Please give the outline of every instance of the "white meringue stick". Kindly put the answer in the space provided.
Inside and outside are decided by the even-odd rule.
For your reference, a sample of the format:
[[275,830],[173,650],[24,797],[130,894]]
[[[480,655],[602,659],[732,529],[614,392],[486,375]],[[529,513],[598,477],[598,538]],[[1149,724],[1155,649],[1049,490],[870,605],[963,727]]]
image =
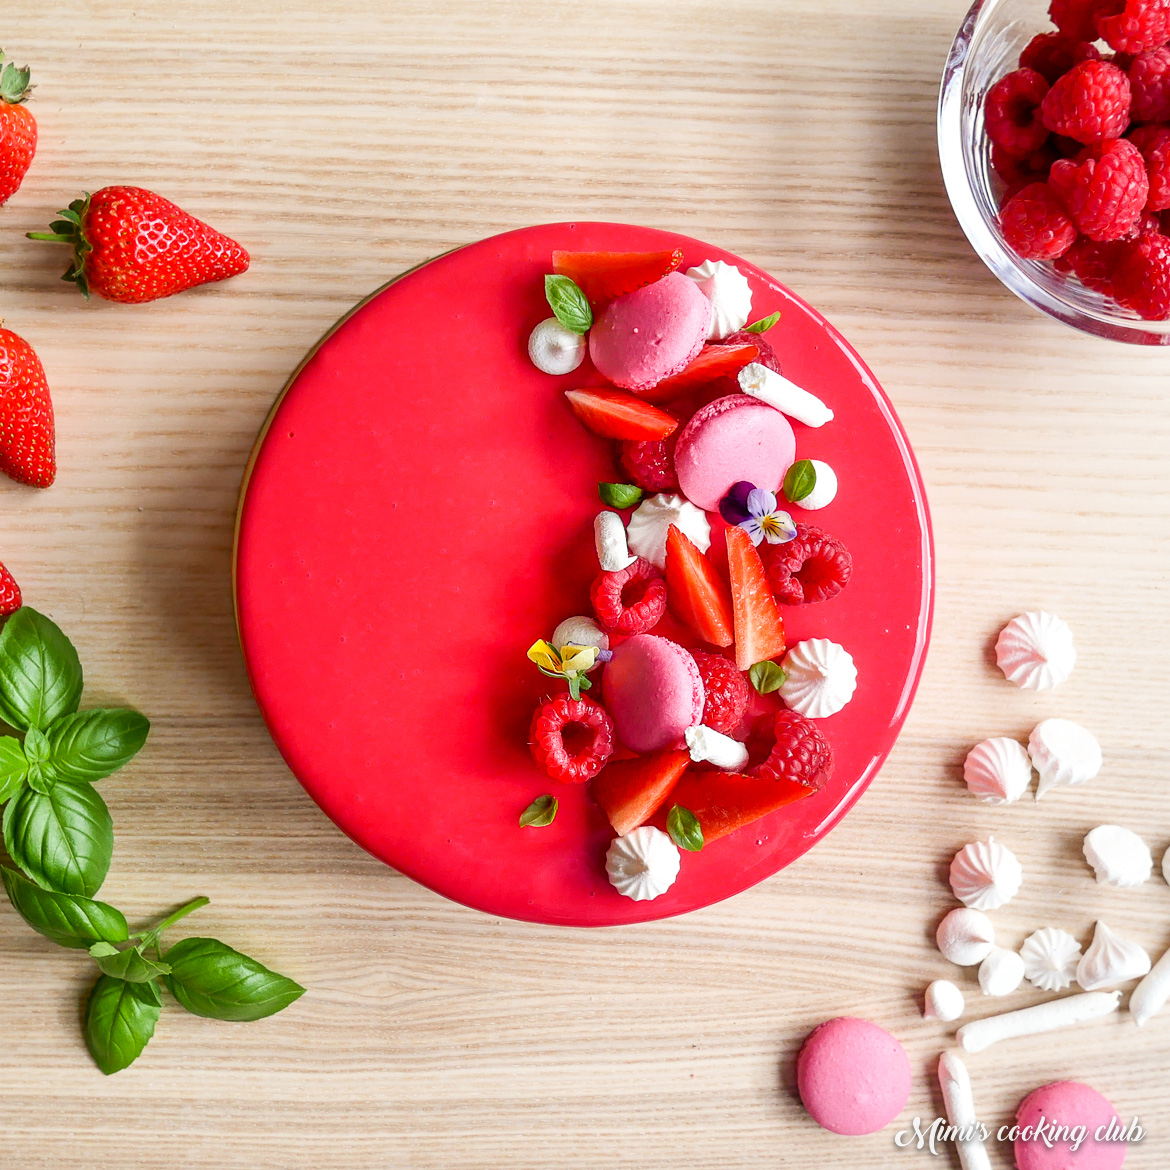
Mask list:
[[834,418],[834,413],[822,400],[761,363],[753,362],[743,367],[738,376],[739,385],[743,392],[764,402],[790,417],[810,427],[819,428]]
[[602,511],[595,516],[594,527],[596,551],[601,569],[608,572],[620,571],[632,565],[637,558],[629,552],[625,526],[620,515],[611,511]]
[[1170,996],[1170,949],[1169,947],[1146,976],[1141,981],[1134,990],[1129,1001],[1129,1010],[1136,1024],[1142,1026],[1165,1005]]
[[956,1050],[947,1050],[941,1054],[938,1066],[938,1077],[947,1118],[951,1125],[970,1134],[967,1138],[955,1142],[962,1170],[991,1170],[991,1164],[985,1145],[979,1134],[977,1117],[970,1078],[967,1067]]
[[1084,993],[1063,997],[1030,1007],[970,1022],[960,1027],[956,1036],[963,1049],[971,1053],[979,1052],[1002,1040],[1039,1034],[1101,1018],[1118,1010],[1121,993],[1117,991]]
[[700,724],[685,730],[684,737],[693,762],[708,762],[721,770],[734,771],[742,768],[748,763],[749,751],[744,744],[709,727]]

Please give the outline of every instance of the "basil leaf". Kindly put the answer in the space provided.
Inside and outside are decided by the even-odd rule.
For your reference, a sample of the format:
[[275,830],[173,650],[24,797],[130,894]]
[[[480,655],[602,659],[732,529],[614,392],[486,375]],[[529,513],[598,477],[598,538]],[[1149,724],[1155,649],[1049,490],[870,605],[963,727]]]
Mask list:
[[19,741],[11,736],[2,736],[0,740],[0,805],[18,793],[23,784],[28,770],[27,760]]
[[103,1073],[109,1075],[128,1067],[143,1051],[153,1034],[161,1011],[161,993],[155,983],[132,983],[103,974],[99,977],[89,996],[85,1018],[86,1043],[92,1056]]
[[168,964],[154,961],[143,954],[140,947],[134,947],[124,950],[119,950],[107,943],[99,942],[89,948],[89,952],[100,970],[105,975],[128,982],[139,983],[147,982],[169,973],[171,969]]
[[564,327],[577,334],[586,334],[593,324],[592,310],[583,292],[572,279],[566,276],[549,274],[545,276],[545,288],[546,298],[556,318]]
[[11,858],[32,880],[45,889],[87,897],[96,893],[104,880],[112,858],[113,830],[110,815],[102,798],[91,785],[62,781],[55,784],[47,794],[26,787],[5,806],[3,821],[4,844]]
[[621,483],[603,483],[598,483],[599,495],[603,502],[612,507],[620,509],[632,508],[639,503],[643,496],[643,489],[634,485]]
[[128,940],[128,927],[125,917],[113,906],[86,898],[44,890],[10,867],[0,867],[0,874],[10,902],[29,926],[59,946],[79,949],[89,947],[98,941],[116,943]]
[[816,484],[816,472],[815,467],[811,460],[805,459],[796,462],[786,472],[783,483],[783,491],[787,499],[792,503],[796,503],[808,497],[814,489]]
[[758,693],[763,694],[771,693],[779,689],[787,679],[787,674],[778,664],[770,660],[765,660],[752,665],[748,672],[751,683]]
[[125,765],[144,745],[150,729],[150,722],[137,711],[125,708],[105,709],[99,708],[71,714],[55,721],[48,731],[49,760],[56,775],[65,780],[94,782],[103,778]]
[[47,794],[58,778],[47,762],[49,751],[48,741],[44,733],[34,728],[26,733],[23,749],[29,765],[25,779],[28,786],[38,793]]
[[745,327],[745,331],[755,333],[763,333],[770,329],[781,319],[781,312],[776,312]]
[[704,838],[699,821],[689,809],[676,804],[671,809],[667,818],[667,831],[676,845],[687,851],[698,851],[703,848]]
[[51,620],[26,605],[11,616],[0,631],[0,718],[19,730],[44,729],[54,720],[77,710],[82,691],[83,675],[76,651],[68,639]]
[[543,827],[552,823],[556,816],[559,806],[559,802],[555,797],[546,794],[535,799],[520,815],[519,822],[520,827]]
[[172,972],[165,978],[168,988],[183,1007],[193,1014],[226,1021],[254,1021],[279,1012],[301,996],[305,989],[292,980],[271,971],[259,963],[217,940],[206,938],[187,938],[171,948],[164,957]]

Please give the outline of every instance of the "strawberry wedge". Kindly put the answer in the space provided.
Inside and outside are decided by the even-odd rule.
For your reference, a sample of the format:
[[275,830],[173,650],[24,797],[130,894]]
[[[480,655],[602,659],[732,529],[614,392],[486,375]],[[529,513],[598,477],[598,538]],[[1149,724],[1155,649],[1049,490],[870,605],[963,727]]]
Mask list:
[[642,397],[653,402],[667,401],[692,388],[709,383],[724,377],[735,377],[742,368],[759,357],[759,347],[753,343],[731,345],[709,344],[680,372],[659,382],[649,389],[642,392]]
[[682,264],[683,254],[681,250],[639,253],[603,252],[576,252],[559,250],[552,253],[554,273],[570,277],[581,289],[592,304],[602,304],[650,284],[677,269]]
[[565,396],[577,417],[590,431],[605,437],[622,440],[663,440],[678,428],[678,420],[672,415],[646,402],[629,392],[612,388],[591,388],[564,392]]
[[665,571],[669,609],[704,642],[721,647],[730,646],[734,639],[732,610],[727,588],[701,550],[674,524],[667,529]]
[[706,845],[779,809],[814,794],[816,788],[788,778],[771,779],[718,772],[705,772],[686,775],[674,789],[671,795],[674,802],[690,810],[698,818]]
[[688,751],[669,749],[649,756],[609,763],[592,782],[591,794],[605,812],[617,835],[624,835],[648,821],[665,801],[691,761]]
[[785,649],[783,621],[778,606],[769,586],[763,563],[747,532],[732,524],[725,531],[731,590],[736,663],[739,670],[747,670],[755,663],[782,655]]

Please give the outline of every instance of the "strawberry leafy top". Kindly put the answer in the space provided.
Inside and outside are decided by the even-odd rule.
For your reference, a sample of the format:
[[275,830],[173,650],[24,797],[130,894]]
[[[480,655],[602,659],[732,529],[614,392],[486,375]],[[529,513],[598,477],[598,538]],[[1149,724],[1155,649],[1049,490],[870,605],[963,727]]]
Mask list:
[[34,240],[70,244],[73,249],[73,260],[61,279],[75,284],[88,301],[90,294],[84,268],[86,256],[93,250],[83,230],[83,221],[90,204],[90,196],[87,192],[83,198],[75,200],[66,208],[59,211],[60,219],[51,223],[48,232],[26,232],[27,237]]
[[[30,82],[31,72],[29,67],[18,68],[10,61],[0,72],[0,101],[9,104],[20,104],[27,100],[31,89]],[[3,61],[3,53],[0,49],[0,61]]]

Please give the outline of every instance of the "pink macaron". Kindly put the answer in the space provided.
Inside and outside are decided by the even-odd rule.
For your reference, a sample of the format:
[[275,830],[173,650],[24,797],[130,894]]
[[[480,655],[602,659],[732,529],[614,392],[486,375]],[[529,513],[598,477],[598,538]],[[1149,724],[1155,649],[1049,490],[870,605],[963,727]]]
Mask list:
[[823,1022],[808,1035],[800,1051],[797,1064],[798,1091],[805,1108],[818,1124],[833,1132],[845,1135],[861,1135],[877,1132],[898,1116],[908,1100],[912,1078],[910,1062],[902,1045],[893,1035],[871,1022],[856,1018],[842,1017]]
[[601,313],[589,333],[589,352],[594,365],[603,376],[616,385],[636,392],[647,390],[686,367],[703,347],[711,323],[712,305],[694,280],[676,272],[609,303]]
[[1112,1122],[1114,1136],[1123,1128],[1115,1109],[1105,1097],[1085,1084],[1065,1081],[1047,1084],[1035,1090],[1025,1098],[1017,1110],[1014,1143],[1015,1160],[1018,1170],[1119,1170],[1126,1155],[1126,1141],[1105,1139]]
[[715,511],[733,484],[744,480],[763,490],[776,491],[795,459],[796,443],[791,425],[781,412],[748,395],[736,394],[714,400],[696,413],[679,434],[675,452],[675,469],[681,490],[693,504],[708,511]]
[[660,750],[678,744],[687,729],[701,722],[704,706],[705,692],[698,666],[689,652],[677,643],[653,634],[639,634],[614,647],[612,659],[606,664],[603,682],[605,704],[611,715],[618,737],[631,750],[642,753]]

